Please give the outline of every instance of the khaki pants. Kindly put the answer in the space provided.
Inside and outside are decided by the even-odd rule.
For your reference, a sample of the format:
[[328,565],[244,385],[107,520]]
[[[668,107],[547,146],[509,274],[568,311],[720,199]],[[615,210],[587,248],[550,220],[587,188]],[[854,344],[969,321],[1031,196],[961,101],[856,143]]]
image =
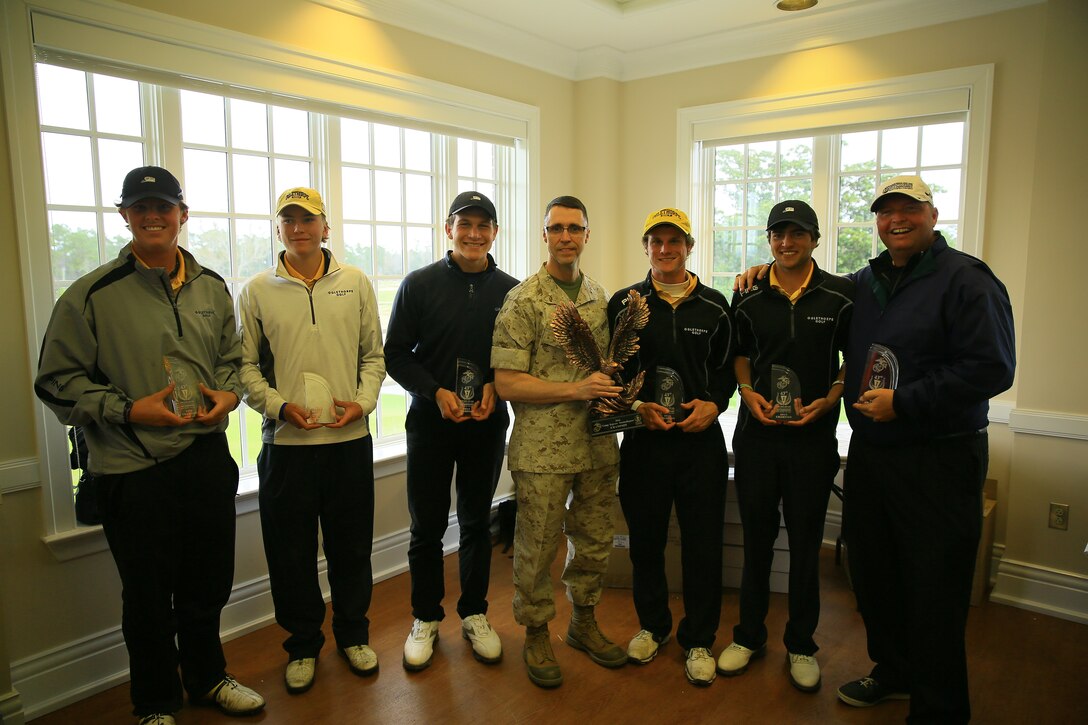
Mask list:
[[565,533],[568,540],[568,551],[562,579],[566,585],[568,598],[576,605],[593,606],[598,603],[615,527],[613,512],[618,465],[610,465],[579,473],[561,474],[512,471],[518,504],[514,546],[514,593],[513,608],[515,620],[524,627],[544,625],[556,616],[550,570],[561,534]]

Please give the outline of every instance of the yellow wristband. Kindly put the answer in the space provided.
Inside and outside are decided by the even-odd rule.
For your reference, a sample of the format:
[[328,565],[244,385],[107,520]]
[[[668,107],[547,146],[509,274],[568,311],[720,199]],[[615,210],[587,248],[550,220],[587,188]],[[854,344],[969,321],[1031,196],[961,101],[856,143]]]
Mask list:
[[746,389],[755,391],[754,390],[754,389],[750,384],[746,383],[741,383],[739,384],[738,385],[738,389]]

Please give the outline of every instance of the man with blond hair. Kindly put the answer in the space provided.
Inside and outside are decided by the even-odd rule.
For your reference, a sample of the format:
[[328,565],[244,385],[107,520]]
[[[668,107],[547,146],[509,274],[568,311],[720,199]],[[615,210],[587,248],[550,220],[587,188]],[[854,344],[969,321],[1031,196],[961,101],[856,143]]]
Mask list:
[[634,602],[641,629],[630,641],[626,653],[630,662],[648,664],[671,635],[672,623],[665,569],[665,551],[671,510],[675,509],[682,540],[681,557],[684,615],[677,628],[677,639],[685,654],[685,677],[695,686],[708,686],[715,680],[715,662],[711,650],[720,620],[723,528],[728,464],[726,447],[718,417],[724,411],[735,388],[732,366],[734,335],[733,317],[725,296],[704,284],[685,266],[695,244],[688,215],[679,209],[664,208],[650,212],[643,225],[642,246],[651,267],[645,279],[614,294],[609,303],[609,321],[615,329],[632,290],[645,297],[650,313],[648,324],[639,334],[639,350],[623,367],[625,380],[645,371],[645,380],[635,406],[646,427],[625,432],[621,448],[619,496],[630,534]]
[[375,409],[385,369],[376,299],[370,281],[359,268],[340,264],[325,246],[330,230],[322,197],[315,189],[300,187],[283,191],[276,204],[276,237],[283,245],[275,266],[249,279],[240,296],[239,309],[242,326],[242,380],[246,388],[246,404],[263,416],[262,448],[257,460],[262,531],[277,622],[289,633],[283,645],[289,657],[283,680],[289,694],[305,693],[314,683],[318,656],[325,640],[322,630],[326,609],[318,578],[317,554],[319,522],[332,600],[332,630],[338,650],[352,672],[365,677],[378,671],[378,658],[369,645],[369,608],[373,584],[371,563],[374,505],[373,446],[366,417]]

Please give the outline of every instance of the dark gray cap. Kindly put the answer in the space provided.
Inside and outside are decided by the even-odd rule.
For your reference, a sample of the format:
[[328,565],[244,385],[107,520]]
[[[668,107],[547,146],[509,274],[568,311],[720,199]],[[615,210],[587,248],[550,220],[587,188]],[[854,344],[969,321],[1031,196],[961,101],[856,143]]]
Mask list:
[[165,169],[157,166],[147,166],[134,169],[127,174],[123,184],[120,204],[120,208],[126,208],[143,199],[151,197],[161,199],[177,206],[183,199],[183,193],[180,184],[174,175]]
[[466,191],[457,195],[450,206],[448,216],[452,216],[457,213],[469,208],[476,207],[482,209],[497,225],[497,214],[493,203],[488,197],[477,191]]

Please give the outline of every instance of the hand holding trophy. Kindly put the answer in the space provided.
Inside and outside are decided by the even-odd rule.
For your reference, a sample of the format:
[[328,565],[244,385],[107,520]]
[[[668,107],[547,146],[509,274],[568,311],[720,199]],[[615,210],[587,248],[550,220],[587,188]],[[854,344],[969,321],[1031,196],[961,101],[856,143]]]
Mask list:
[[558,305],[550,323],[551,328],[571,364],[588,372],[601,372],[613,378],[624,390],[616,398],[598,398],[590,404],[590,434],[603,435],[642,426],[641,417],[630,408],[640,392],[646,372],[641,371],[625,384],[619,374],[625,362],[639,349],[637,332],[645,327],[649,319],[649,309],[645,299],[635,291],[630,290],[624,310],[618,316],[616,326],[606,353],[601,352],[590,329],[571,302]]

